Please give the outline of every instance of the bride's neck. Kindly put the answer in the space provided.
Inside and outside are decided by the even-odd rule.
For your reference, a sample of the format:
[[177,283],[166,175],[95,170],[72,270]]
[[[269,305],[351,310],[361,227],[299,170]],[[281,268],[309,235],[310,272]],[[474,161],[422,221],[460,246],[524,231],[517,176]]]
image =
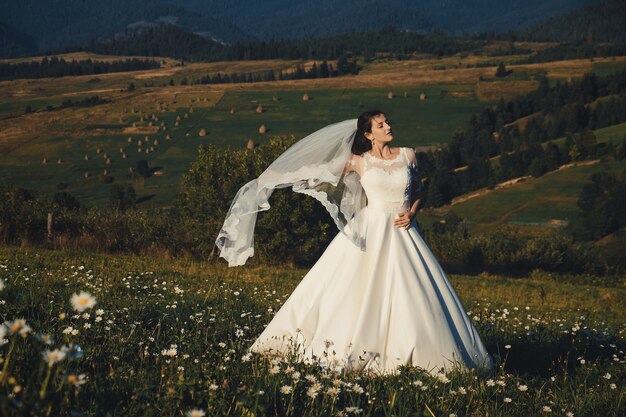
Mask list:
[[374,143],[371,150],[372,155],[373,155],[382,159],[386,159],[391,156],[391,153],[390,148],[387,143],[379,144]]

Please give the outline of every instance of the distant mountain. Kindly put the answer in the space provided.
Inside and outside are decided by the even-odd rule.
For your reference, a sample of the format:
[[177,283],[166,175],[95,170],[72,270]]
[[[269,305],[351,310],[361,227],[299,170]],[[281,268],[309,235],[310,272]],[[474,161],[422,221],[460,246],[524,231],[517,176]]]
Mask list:
[[107,37],[127,29],[165,22],[174,24],[185,30],[225,43],[241,41],[319,37],[355,31],[371,31],[386,27],[395,27],[401,30],[428,32],[437,29],[453,34],[512,31],[590,4],[599,3],[600,0],[456,0],[335,0],[108,0],[16,0],[0,2],[0,36],[7,39],[0,48],[2,56],[31,54],[85,44],[96,38]]
[[544,41],[554,41],[575,43],[584,42],[597,42],[626,43],[626,0],[611,0],[598,4],[596,4],[556,17],[541,22],[519,32],[520,37],[531,40]]
[[36,42],[34,38],[7,24],[0,23],[0,57],[15,56],[21,56],[29,53],[36,49]]
[[21,0],[0,2],[0,28],[15,28],[5,30],[20,48],[5,48],[3,42],[0,51],[4,57],[45,52],[51,50],[83,45],[95,38],[111,35],[129,28],[134,28],[162,22],[173,23],[193,32],[201,33],[205,36],[223,42],[230,42],[240,40],[252,40],[252,37],[232,24],[198,11],[191,12],[179,5],[164,3],[152,0],[109,0],[104,2],[97,0],[61,0],[55,1]]
[[383,2],[379,0],[239,0],[161,0],[173,4],[182,5],[188,9],[211,14],[231,22],[261,39],[290,38],[325,35],[355,31],[375,30],[384,27],[392,26],[397,28],[416,31],[437,28],[452,34],[475,33],[489,31],[502,32],[517,29],[545,18],[564,13],[600,0],[473,0],[388,0]]

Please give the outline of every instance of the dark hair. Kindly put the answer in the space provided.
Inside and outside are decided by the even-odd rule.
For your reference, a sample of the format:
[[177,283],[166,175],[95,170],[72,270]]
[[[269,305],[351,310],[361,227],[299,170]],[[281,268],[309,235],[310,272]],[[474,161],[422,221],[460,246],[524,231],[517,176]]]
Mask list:
[[353,154],[360,155],[370,150],[372,147],[371,141],[365,137],[365,133],[371,133],[372,123],[373,118],[380,115],[386,115],[383,111],[375,109],[363,112],[358,118],[356,134],[351,149]]

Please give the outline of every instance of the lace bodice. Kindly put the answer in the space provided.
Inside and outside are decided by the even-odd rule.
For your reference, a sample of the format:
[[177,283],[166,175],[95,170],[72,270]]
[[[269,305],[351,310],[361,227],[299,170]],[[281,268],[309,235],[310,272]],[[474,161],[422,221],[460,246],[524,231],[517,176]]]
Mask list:
[[372,156],[368,151],[355,160],[355,169],[360,175],[360,181],[367,197],[367,206],[371,209],[376,209],[388,212],[395,212],[399,213],[409,209],[411,203],[410,199],[413,191],[415,175],[415,157],[411,149],[401,147],[396,157],[389,160],[385,160]]

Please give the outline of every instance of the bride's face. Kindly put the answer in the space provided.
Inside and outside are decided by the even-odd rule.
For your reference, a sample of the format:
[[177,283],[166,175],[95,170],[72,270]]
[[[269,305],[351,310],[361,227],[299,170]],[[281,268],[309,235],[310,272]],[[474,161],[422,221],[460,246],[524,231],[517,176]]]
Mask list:
[[366,138],[370,140],[374,140],[379,143],[385,143],[390,142],[393,138],[392,129],[384,114],[381,114],[376,116],[371,119],[371,133],[369,132],[365,133]]

